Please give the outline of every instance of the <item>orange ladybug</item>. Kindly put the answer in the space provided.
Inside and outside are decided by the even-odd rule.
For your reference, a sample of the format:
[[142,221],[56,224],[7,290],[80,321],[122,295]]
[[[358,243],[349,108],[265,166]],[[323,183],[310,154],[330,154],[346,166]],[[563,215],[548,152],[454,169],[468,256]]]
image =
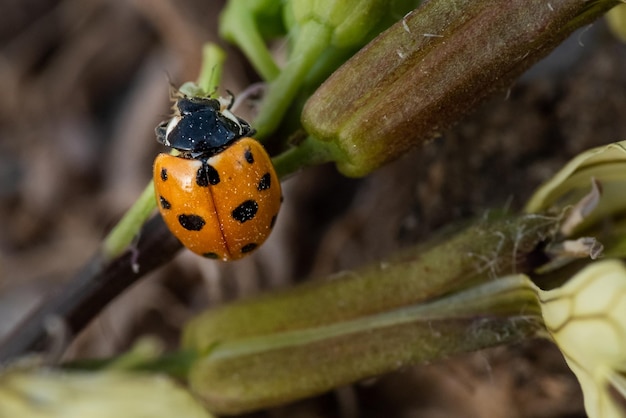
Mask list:
[[176,103],[176,113],[174,117],[161,123],[156,129],[157,141],[179,151],[180,155],[159,154],[155,159],[153,173],[157,203],[161,214],[170,231],[190,250],[205,257],[227,261],[241,258],[255,250],[266,240],[275,224],[282,200],[281,187],[270,157],[259,142],[249,136],[255,133],[248,123],[235,116],[216,99],[182,97]]

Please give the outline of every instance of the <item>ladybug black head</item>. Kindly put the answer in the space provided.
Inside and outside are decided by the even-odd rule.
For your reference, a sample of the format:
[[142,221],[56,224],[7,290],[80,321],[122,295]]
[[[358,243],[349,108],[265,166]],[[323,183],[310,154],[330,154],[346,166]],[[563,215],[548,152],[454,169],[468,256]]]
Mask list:
[[222,111],[220,103],[217,99],[205,98],[193,98],[183,97],[176,102],[177,114],[170,119],[160,123],[155,130],[158,142],[181,151],[196,154],[214,154],[219,152],[231,143],[240,138],[253,135],[254,131],[247,122],[231,114],[228,110]]

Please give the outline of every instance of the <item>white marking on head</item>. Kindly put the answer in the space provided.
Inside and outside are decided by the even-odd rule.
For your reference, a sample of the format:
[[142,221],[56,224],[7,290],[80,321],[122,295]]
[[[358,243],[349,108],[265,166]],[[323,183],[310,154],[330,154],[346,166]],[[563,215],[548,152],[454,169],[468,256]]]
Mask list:
[[164,145],[169,146],[171,145],[169,138],[170,134],[172,131],[178,124],[182,118],[183,117],[179,115],[175,115],[177,116],[172,117],[167,126],[165,134],[165,138]]
[[224,116],[234,122],[239,128],[239,135],[241,135],[245,132],[240,122],[236,116],[231,112],[227,109],[225,109],[220,112],[224,115]]

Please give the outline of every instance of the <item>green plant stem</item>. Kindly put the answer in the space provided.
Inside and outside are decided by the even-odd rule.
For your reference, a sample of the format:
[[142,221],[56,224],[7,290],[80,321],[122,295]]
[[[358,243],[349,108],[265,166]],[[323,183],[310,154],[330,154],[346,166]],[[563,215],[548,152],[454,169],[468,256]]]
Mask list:
[[151,180],[138,199],[112,230],[105,239],[102,245],[102,252],[104,261],[110,260],[118,256],[124,252],[137,234],[144,223],[156,207],[156,201],[154,195],[154,186]]
[[301,27],[289,61],[279,76],[271,83],[267,94],[263,101],[259,114],[252,124],[257,131],[257,138],[262,140],[272,133],[279,124],[287,109],[291,104],[306,76],[308,71],[328,46],[330,42],[331,29],[324,24],[311,20]]
[[225,52],[218,46],[212,43],[208,43],[204,45],[202,53],[202,65],[197,82],[198,87],[208,95],[214,96],[221,81],[223,67],[226,57]]
[[336,153],[341,151],[332,143],[319,141],[313,137],[309,136],[298,145],[278,155],[272,159],[273,164],[279,178],[283,179],[297,171],[306,167],[317,165],[336,160]]
[[[241,1],[229,1],[221,17],[220,28],[220,32],[222,36],[233,41],[241,48],[245,55],[250,61],[256,70],[266,82],[274,80],[280,73],[280,69],[275,62],[270,53],[260,32],[255,18],[260,19],[264,18],[262,10],[255,10],[248,0]],[[266,11],[270,9],[276,4],[272,0],[268,1],[275,4],[258,4]]]

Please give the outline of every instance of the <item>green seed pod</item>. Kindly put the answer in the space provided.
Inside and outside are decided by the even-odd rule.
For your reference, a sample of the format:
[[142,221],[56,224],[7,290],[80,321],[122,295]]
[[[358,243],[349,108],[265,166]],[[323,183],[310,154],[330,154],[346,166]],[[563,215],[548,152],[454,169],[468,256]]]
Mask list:
[[548,53],[574,30],[589,23],[619,2],[615,0],[557,0],[549,2],[534,0],[461,0],[452,2],[445,0],[432,0],[408,15],[374,40],[336,71],[311,97],[303,109],[302,122],[308,133],[320,140],[334,142],[345,155],[337,164],[340,171],[349,176],[363,176],[380,166],[403,155],[407,150],[439,135],[446,128],[475,107],[492,91],[509,86],[521,73]]
[[527,280],[515,277],[502,281],[492,281],[497,275],[530,270],[533,257],[527,257],[557,226],[557,219],[531,215],[480,222],[443,241],[413,249],[383,262],[313,281],[298,287],[210,310],[191,320],[185,327],[182,345],[184,349],[200,355],[189,370],[188,385],[213,413],[235,414],[293,401],[408,365],[443,357],[451,354],[519,340],[537,332],[540,324],[539,308],[533,291],[528,291]]

